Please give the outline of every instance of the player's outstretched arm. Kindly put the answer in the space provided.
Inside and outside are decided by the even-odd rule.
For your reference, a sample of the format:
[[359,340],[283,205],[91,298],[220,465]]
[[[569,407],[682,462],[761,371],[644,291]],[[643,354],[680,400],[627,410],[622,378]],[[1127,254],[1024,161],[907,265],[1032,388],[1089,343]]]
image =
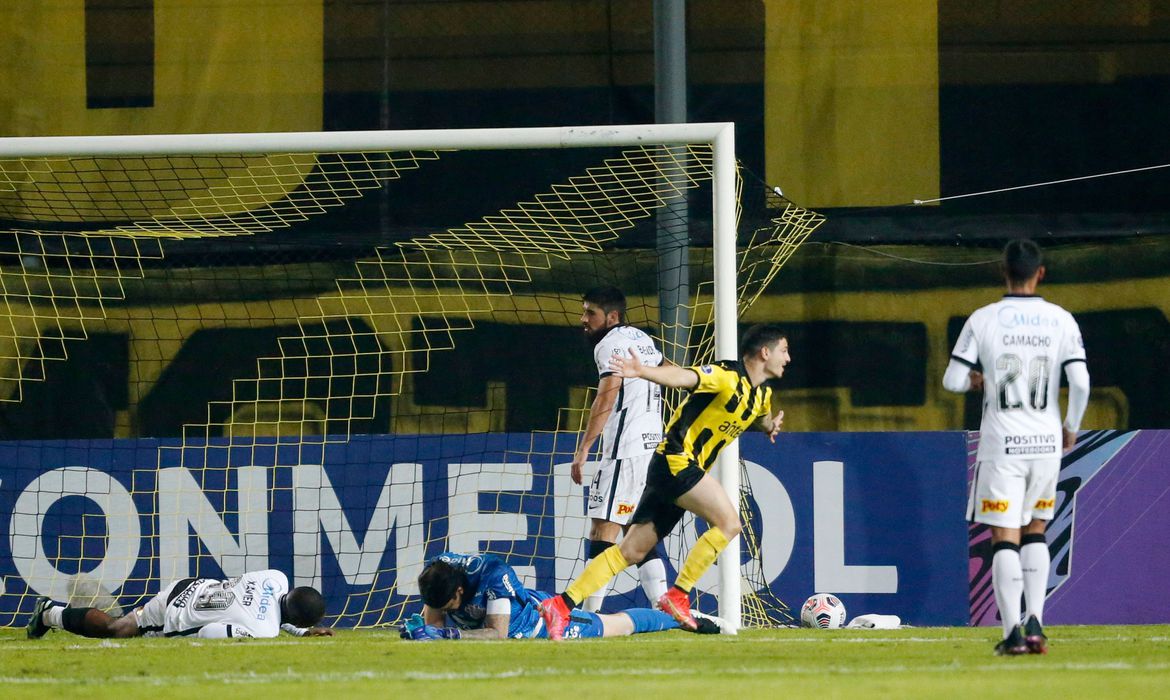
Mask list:
[[323,627],[312,627],[306,629],[304,636],[308,637],[329,636],[334,636],[334,632],[331,628]]
[[484,619],[484,628],[461,631],[464,638],[486,639],[507,639],[508,635],[508,629],[510,622],[510,614],[500,615],[487,614]]
[[699,382],[699,378],[694,370],[673,365],[647,366],[643,364],[631,348],[629,355],[625,356],[616,356],[610,359],[609,367],[616,375],[626,378],[642,378],[669,388],[695,389]]
[[334,631],[330,628],[317,626],[306,628],[298,627],[288,623],[281,623],[281,630],[296,637],[321,636],[334,636]]

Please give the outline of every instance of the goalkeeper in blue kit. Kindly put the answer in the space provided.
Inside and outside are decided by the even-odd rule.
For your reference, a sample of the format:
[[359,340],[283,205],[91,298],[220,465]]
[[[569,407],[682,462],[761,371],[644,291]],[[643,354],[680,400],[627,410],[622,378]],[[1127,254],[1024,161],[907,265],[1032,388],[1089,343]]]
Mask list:
[[[537,605],[552,594],[527,588],[522,584],[514,569],[497,556],[488,554],[462,554],[445,552],[427,563],[418,579],[424,610],[409,617],[401,627],[401,637],[419,641],[468,638],[487,639],[513,639],[546,638],[547,633]],[[669,614],[650,609],[632,609],[610,615],[575,610],[564,634],[565,638],[610,637],[668,630],[681,627]],[[714,621],[704,618],[698,632],[716,633],[720,630]]]

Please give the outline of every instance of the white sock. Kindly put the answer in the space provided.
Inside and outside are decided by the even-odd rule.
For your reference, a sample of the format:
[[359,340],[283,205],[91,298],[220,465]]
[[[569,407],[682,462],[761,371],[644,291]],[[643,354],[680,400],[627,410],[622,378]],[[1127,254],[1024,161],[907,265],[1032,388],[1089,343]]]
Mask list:
[[1046,543],[1029,543],[1020,547],[1020,559],[1022,570],[1025,607],[1028,615],[1034,615],[1039,622],[1043,623],[1043,612],[1050,569],[1050,553]]
[[586,598],[580,607],[587,612],[597,612],[599,611],[610,588],[612,580],[603,585],[601,588]]
[[637,567],[640,583],[649,600],[650,607],[655,607],[660,597],[666,593],[667,588],[665,567],[662,558],[655,558]]
[[995,596],[1002,622],[1005,638],[1009,635],[1013,627],[1020,623],[1021,596],[1024,586],[1019,549],[1014,546],[998,548],[994,552],[992,564],[992,579]]
[[62,613],[64,606],[54,604],[46,607],[41,616],[42,622],[49,627],[58,630],[63,629],[62,624]]

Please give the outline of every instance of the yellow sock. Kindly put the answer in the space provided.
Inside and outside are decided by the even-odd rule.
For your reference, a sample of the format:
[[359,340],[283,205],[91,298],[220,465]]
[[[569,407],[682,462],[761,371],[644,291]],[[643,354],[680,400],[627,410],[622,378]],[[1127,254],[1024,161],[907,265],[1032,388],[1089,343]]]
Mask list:
[[619,546],[615,544],[607,549],[600,555],[591,560],[580,575],[565,589],[565,594],[578,605],[590,595],[598,590],[611,579],[629,566],[621,552]]
[[675,581],[674,585],[686,592],[690,592],[696,583],[716,559],[718,555],[728,544],[728,540],[717,527],[710,527],[697,541],[689,553]]

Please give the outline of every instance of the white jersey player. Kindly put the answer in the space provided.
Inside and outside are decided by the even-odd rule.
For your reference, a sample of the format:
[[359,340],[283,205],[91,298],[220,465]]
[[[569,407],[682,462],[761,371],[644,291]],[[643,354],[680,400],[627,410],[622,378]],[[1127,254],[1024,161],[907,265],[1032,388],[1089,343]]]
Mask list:
[[143,636],[219,638],[255,637],[275,637],[282,630],[297,636],[331,636],[332,630],[314,626],[324,614],[324,600],[314,588],[299,587],[290,591],[286,575],[278,570],[263,570],[244,574],[230,579],[189,578],[171,582],[142,607],[121,618],[112,618],[99,609],[62,606],[43,598],[38,601],[28,628],[29,638],[41,637],[50,629],[63,629],[86,637],[120,637]]
[[[578,444],[571,467],[571,475],[575,483],[582,484],[583,468],[597,439],[601,438],[601,459],[588,490],[586,513],[592,519],[586,559],[592,559],[614,543],[628,524],[644,490],[648,463],[663,436],[661,386],[643,379],[625,379],[612,373],[610,359],[635,353],[646,366],[659,366],[664,359],[652,338],[642,331],[625,324],[626,301],[621,291],[611,287],[599,287],[584,294],[581,321],[584,334],[591,343],[599,378],[597,394],[591,408],[585,432]],[[665,566],[655,550],[638,565],[639,578],[650,601],[656,601],[666,590]],[[598,611],[606,594],[603,588],[588,599],[583,606],[589,613]]]
[[[662,387],[643,379],[628,379],[616,378],[620,383],[618,394],[606,420],[601,436],[601,454],[604,459],[613,460],[644,455],[653,452],[663,438],[662,407]],[[620,325],[609,328],[593,351],[600,381],[614,374],[608,364],[613,357],[626,357],[635,352],[646,366],[659,366],[664,358],[649,335],[633,326]]]
[[[976,310],[967,320],[955,346],[943,382],[945,389],[958,392],[982,388],[985,395],[976,469],[968,504],[968,520],[991,526],[993,549],[993,583],[1006,637],[995,649],[999,654],[1044,653],[1047,647],[1041,624],[1050,558],[1043,530],[1054,515],[1061,456],[1074,445],[1090,392],[1085,350],[1078,324],[1070,313],[1034,294],[1045,273],[1038,246],[1028,240],[1015,240],[1004,248],[1004,267],[1009,292],[1002,300]],[[1068,406],[1062,426],[1059,403],[1060,375],[1063,370],[1069,381]],[[1029,617],[1020,629],[1020,592],[1024,592]]]

